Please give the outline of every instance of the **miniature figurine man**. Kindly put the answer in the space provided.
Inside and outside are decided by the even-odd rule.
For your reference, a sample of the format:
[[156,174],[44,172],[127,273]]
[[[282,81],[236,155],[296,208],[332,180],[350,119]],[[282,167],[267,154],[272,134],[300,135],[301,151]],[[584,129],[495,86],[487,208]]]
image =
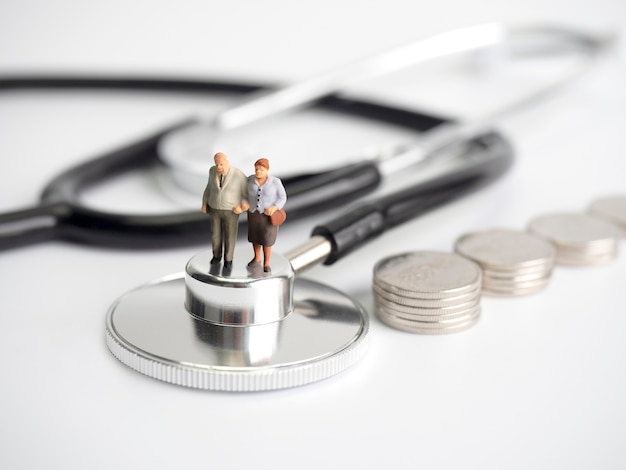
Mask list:
[[264,272],[271,272],[270,261],[271,251],[277,237],[278,226],[271,224],[270,216],[285,205],[287,198],[286,192],[281,180],[268,174],[270,166],[267,158],[259,158],[254,165],[255,173],[248,177],[247,190],[247,201],[241,204],[240,210],[248,210],[248,241],[253,244],[254,257],[248,264],[249,268],[260,264],[262,259],[261,250],[263,254],[263,264]]
[[208,180],[202,199],[202,212],[209,213],[211,219],[212,243],[213,257],[210,264],[219,263],[224,253],[224,268],[231,268],[237,236],[239,215],[241,210],[235,211],[247,197],[247,178],[241,170],[230,166],[226,153],[219,152],[214,155],[214,165],[210,168]]

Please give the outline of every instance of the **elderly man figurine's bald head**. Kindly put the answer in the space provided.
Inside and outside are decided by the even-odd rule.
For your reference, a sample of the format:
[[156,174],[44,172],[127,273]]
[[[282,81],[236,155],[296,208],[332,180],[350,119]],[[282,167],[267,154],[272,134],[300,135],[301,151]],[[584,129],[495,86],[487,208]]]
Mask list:
[[222,152],[219,152],[214,155],[214,162],[216,167],[217,173],[221,175],[225,175],[229,173],[230,167],[230,163],[226,154]]

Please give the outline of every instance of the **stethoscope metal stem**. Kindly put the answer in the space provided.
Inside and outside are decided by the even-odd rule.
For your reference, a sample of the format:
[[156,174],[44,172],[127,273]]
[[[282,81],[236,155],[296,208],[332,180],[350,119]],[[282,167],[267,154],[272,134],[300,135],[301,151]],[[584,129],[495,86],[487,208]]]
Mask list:
[[332,244],[328,239],[322,236],[314,236],[306,242],[290,251],[285,254],[296,274],[300,273],[320,263],[321,263],[329,257],[332,251]]

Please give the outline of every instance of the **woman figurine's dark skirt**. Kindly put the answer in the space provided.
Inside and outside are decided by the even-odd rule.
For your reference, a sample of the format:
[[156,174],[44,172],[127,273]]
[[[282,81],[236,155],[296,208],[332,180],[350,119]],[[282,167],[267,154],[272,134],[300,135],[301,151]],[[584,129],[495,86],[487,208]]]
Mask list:
[[278,230],[278,226],[271,225],[270,217],[262,213],[256,212],[248,212],[248,241],[257,244],[264,246],[272,246],[276,241]]

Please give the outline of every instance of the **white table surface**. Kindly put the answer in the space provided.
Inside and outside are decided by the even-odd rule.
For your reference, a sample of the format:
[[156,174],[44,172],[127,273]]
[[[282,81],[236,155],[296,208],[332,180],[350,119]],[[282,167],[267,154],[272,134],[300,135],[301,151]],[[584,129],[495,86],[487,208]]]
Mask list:
[[[626,49],[623,42],[596,67],[558,95],[498,125],[517,149],[514,170],[491,187],[397,228],[331,267],[315,267],[306,276],[332,285],[360,300],[370,313],[372,338],[367,356],[355,366],[335,377],[304,387],[272,392],[240,394],[202,391],[174,386],[140,375],[115,360],[104,343],[104,319],[109,305],[122,293],[163,275],[182,271],[186,261],[208,244],[139,252],[77,245],[56,241],[0,252],[0,468],[481,468],[617,469],[626,467],[626,340],[626,309],[623,296],[626,285],[626,252],[609,265],[557,269],[546,291],[518,298],[482,298],[482,321],[464,333],[440,336],[413,335],[386,327],[372,314],[371,269],[381,256],[421,249],[450,251],[457,237],[471,230],[495,227],[522,228],[535,215],[556,211],[582,211],[598,196],[626,193]],[[236,78],[249,81],[288,82],[408,41],[455,27],[493,20],[557,22],[597,31],[625,31],[626,3],[616,0],[498,2],[486,0],[479,3],[446,0],[429,4],[395,0],[375,2],[310,2],[22,1],[0,1],[0,72],[63,72]],[[36,203],[41,188],[55,172],[206,106],[203,100],[153,94],[25,91],[0,94],[0,210],[7,211]],[[98,203],[143,207],[155,181],[141,176],[135,198],[131,178],[90,195]],[[304,240],[323,215],[283,225],[275,251],[286,251]],[[271,153],[291,137],[279,127],[262,138]],[[358,151],[370,135],[336,144]],[[248,146],[238,138],[232,154]],[[331,138],[319,148],[336,149]],[[475,109],[470,95],[465,109]]]

